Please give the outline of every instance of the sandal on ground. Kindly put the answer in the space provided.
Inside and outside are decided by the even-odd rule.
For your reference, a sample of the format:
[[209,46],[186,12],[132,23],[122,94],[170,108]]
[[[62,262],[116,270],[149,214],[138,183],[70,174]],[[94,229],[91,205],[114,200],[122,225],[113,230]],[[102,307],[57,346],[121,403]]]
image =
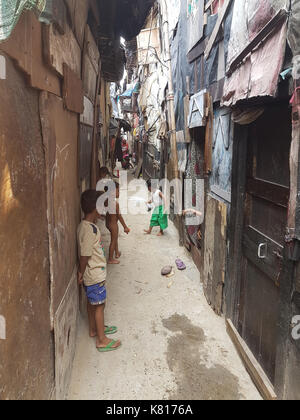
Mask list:
[[114,326],[110,327],[109,326],[105,326],[105,335],[112,335],[116,333],[117,333],[118,329],[118,328]]
[[102,353],[107,352],[109,352],[117,350],[121,347],[121,343],[118,347],[112,347],[119,341],[112,340],[111,343],[109,343],[106,347],[102,348],[97,348],[98,352]]
[[178,270],[182,271],[186,269],[186,265],[184,264],[182,260],[178,259],[176,261],[176,265],[178,269]]

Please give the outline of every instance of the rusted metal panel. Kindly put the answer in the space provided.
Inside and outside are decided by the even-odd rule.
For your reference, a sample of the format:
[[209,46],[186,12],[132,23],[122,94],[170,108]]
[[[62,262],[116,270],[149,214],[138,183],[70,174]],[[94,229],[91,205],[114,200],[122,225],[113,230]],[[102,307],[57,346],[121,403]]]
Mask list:
[[82,82],[72,70],[64,63],[63,69],[64,73],[63,92],[63,96],[65,107],[69,110],[78,114],[82,114],[84,110],[83,99],[84,98],[83,91],[83,86]]
[[[261,2],[255,1],[245,4],[246,0],[242,0],[234,4],[233,20],[231,30],[231,36],[228,51],[228,55],[227,72],[230,72],[225,82],[223,104],[227,106],[233,105],[240,100],[262,96],[275,96],[277,93],[278,79],[283,63],[285,55],[287,30],[287,23],[286,0],[271,1]],[[284,18],[277,20],[275,25],[271,25],[269,30],[268,26],[273,19],[276,19],[276,12],[282,13]],[[241,61],[237,60],[241,54]]]
[[97,82],[97,74],[88,55],[84,53],[83,62],[83,83],[84,95],[93,103],[95,102],[95,98]]
[[85,0],[65,0],[68,8],[69,14],[71,20],[72,26],[73,31],[80,46],[83,50],[84,40],[85,26],[87,21],[89,8],[90,6],[89,2]]
[[89,58],[93,66],[96,73],[98,73],[99,69],[99,65],[100,55],[98,47],[91,31],[89,25],[86,25],[85,34],[85,52]]
[[40,100],[40,110],[47,167],[47,182],[49,229],[51,268],[51,312],[52,320],[63,298],[73,272],[74,267],[77,261],[76,238],[76,232],[79,221],[79,196],[77,172],[78,168],[78,138],[79,134],[78,119],[77,115],[64,109],[63,100],[53,95],[42,92]]
[[81,79],[81,49],[71,28],[67,24],[66,27],[65,34],[62,35],[56,31],[53,24],[44,27],[44,57],[48,65],[53,69],[61,76],[63,76],[63,64],[66,63],[77,76]]
[[80,127],[80,140],[79,151],[79,171],[80,181],[84,179],[89,179],[90,174],[92,155],[93,130],[93,128],[82,124],[81,123]]
[[56,74],[49,68],[45,65],[43,58],[42,25],[37,19],[35,15],[31,12],[24,12],[19,22],[8,41],[1,43],[0,50],[6,52],[10,57],[16,61],[18,66],[25,72],[28,77],[29,82],[32,87],[50,92],[60,96],[61,94],[60,82]]
[[0,340],[1,361],[0,366],[0,400],[33,400],[50,398],[54,385],[53,342],[50,323],[49,292],[49,262],[45,176],[45,163],[39,116],[39,93],[26,85],[24,75],[4,53],[5,77],[0,79],[0,95],[1,99],[0,116],[1,137],[0,146],[0,247],[2,262],[0,266],[0,314],[6,320],[6,340]]
[[64,297],[56,313],[54,322],[55,342],[55,367],[56,389],[56,399],[61,400],[65,399],[70,382],[76,346],[78,312],[79,308],[79,302],[77,282],[77,267],[75,267],[68,287]]
[[54,24],[56,29],[59,33],[63,35],[65,32],[65,28],[67,15],[67,11],[66,6],[64,1],[58,0],[48,0],[46,3],[45,9],[41,15],[40,20],[47,23],[47,24],[52,23]]

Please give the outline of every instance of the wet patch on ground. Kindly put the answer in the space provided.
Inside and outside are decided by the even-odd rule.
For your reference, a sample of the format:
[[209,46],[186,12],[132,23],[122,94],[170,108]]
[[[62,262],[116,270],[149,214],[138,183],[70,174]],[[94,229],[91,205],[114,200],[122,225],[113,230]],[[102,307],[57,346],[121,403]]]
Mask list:
[[177,334],[168,338],[168,347],[166,355],[169,368],[175,376],[175,381],[178,388],[174,391],[168,391],[168,398],[172,400],[238,400],[243,398],[239,391],[239,379],[228,370],[222,366],[217,364],[212,367],[207,367],[204,363],[206,350],[204,348],[206,337],[202,329],[193,325],[187,317],[176,314],[168,319],[162,321],[164,327],[171,332]]

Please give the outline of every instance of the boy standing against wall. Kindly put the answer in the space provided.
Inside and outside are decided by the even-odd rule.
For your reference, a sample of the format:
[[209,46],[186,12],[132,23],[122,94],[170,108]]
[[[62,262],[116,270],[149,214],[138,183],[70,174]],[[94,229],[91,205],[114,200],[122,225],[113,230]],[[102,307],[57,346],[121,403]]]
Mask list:
[[90,332],[90,336],[97,338],[96,346],[99,352],[106,352],[116,350],[121,347],[121,342],[109,339],[106,335],[117,333],[117,327],[105,327],[104,318],[104,312],[106,300],[106,284],[107,264],[100,231],[96,224],[97,220],[100,216],[97,211],[97,201],[101,193],[94,190],[89,190],[82,194],[81,203],[82,210],[84,214],[84,219],[78,227],[78,236],[79,256],[80,260],[78,272],[78,283],[83,284],[87,295],[88,303],[88,312]]

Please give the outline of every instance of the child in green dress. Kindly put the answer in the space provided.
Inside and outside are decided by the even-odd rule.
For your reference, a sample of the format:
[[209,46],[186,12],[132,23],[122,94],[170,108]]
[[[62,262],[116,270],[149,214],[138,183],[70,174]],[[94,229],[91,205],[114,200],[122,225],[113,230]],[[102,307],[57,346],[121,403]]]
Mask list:
[[160,231],[158,236],[163,236],[165,231],[168,227],[168,215],[164,211],[164,207],[163,203],[165,203],[165,198],[161,191],[157,189],[153,192],[151,183],[151,179],[147,183],[149,192],[152,193],[152,199],[147,204],[154,204],[154,212],[153,210],[150,226],[148,230],[145,230],[145,233],[149,235],[151,234],[154,227],[160,227]]

